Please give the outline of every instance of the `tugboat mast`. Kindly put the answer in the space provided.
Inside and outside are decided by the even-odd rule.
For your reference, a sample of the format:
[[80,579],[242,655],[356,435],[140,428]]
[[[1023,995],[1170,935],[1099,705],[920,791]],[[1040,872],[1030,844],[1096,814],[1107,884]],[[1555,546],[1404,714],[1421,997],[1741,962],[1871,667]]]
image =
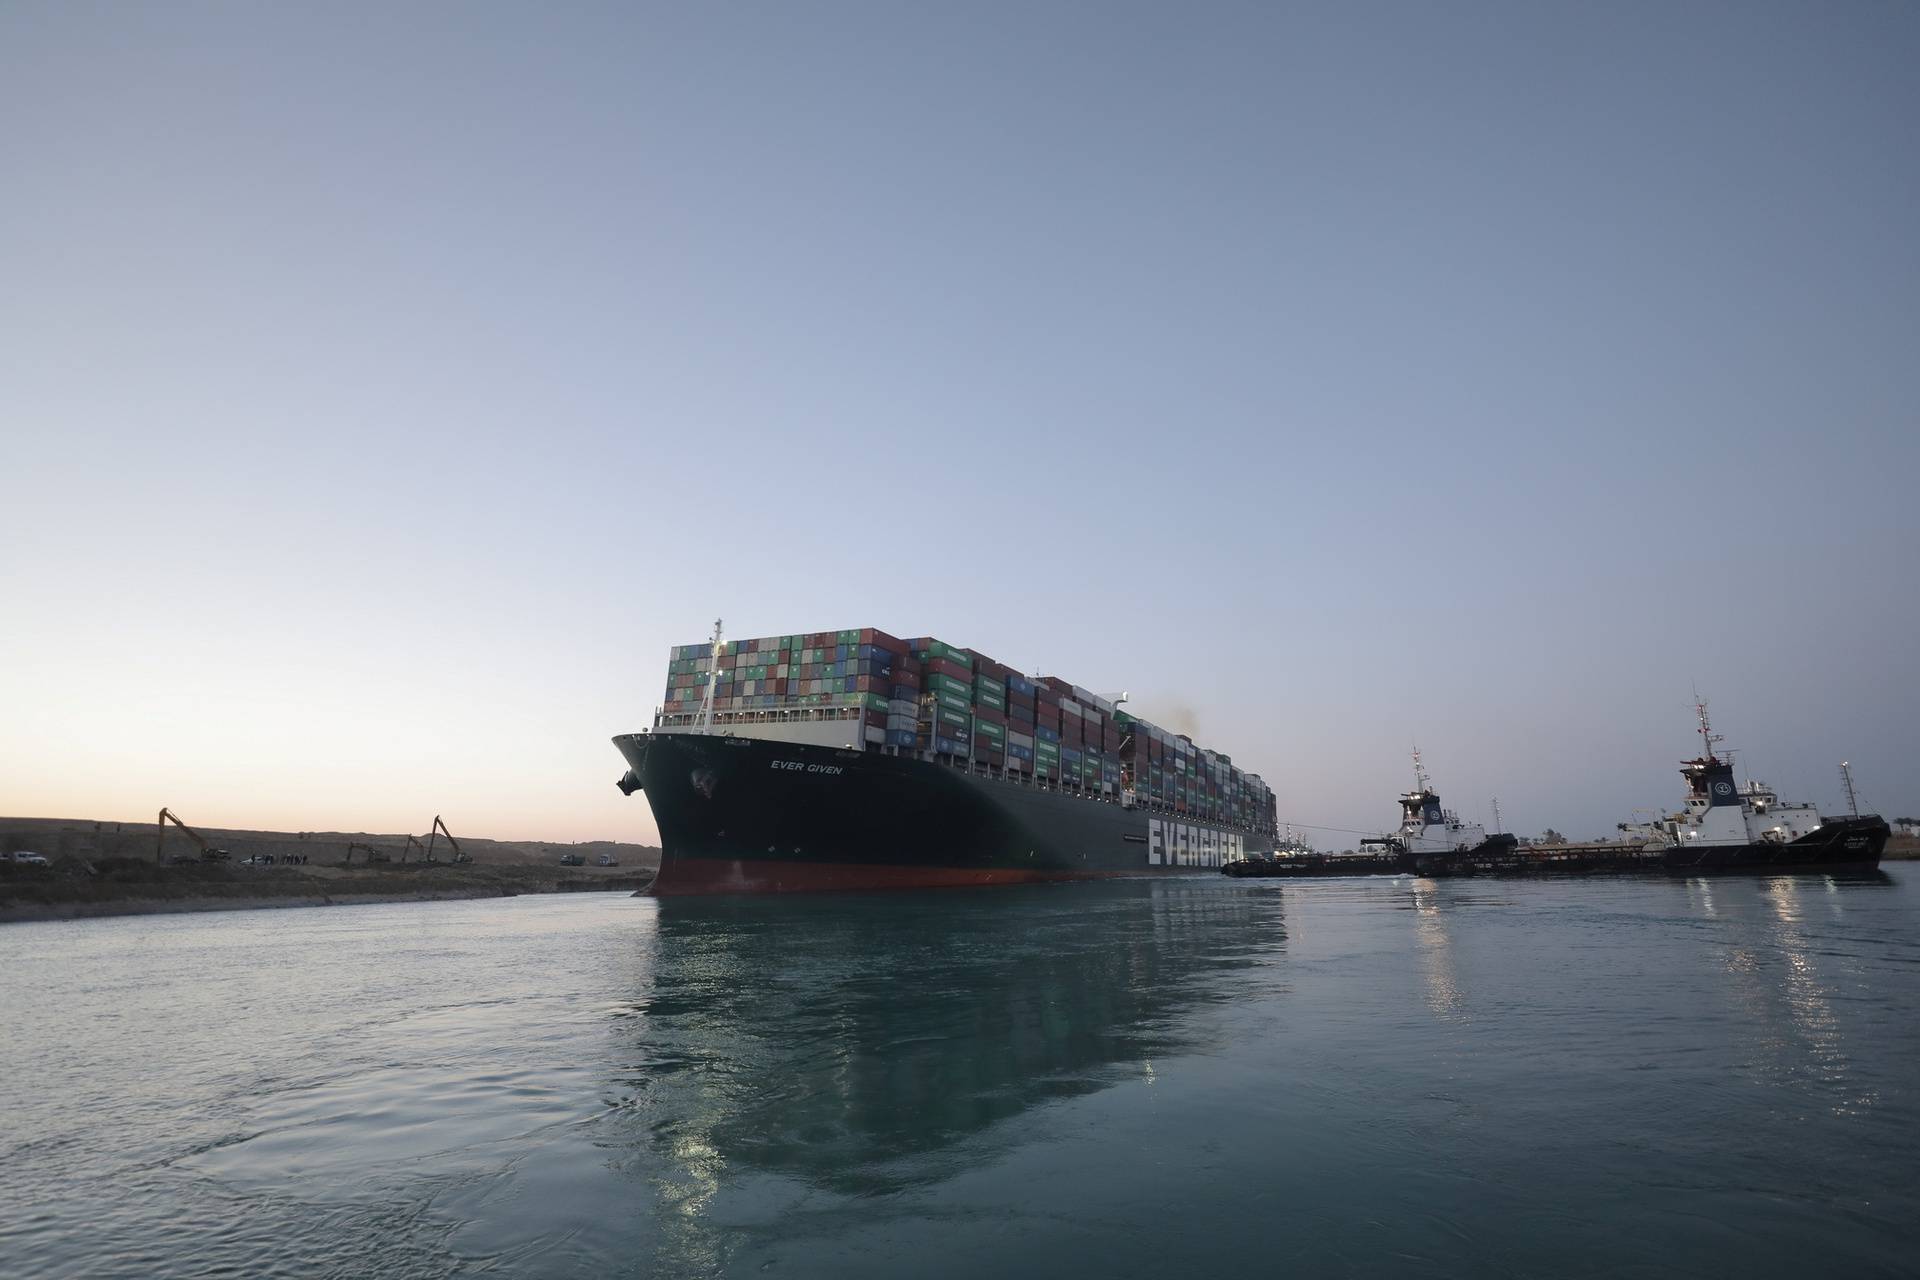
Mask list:
[[1724,740],[1723,735],[1716,735],[1711,732],[1708,714],[1708,706],[1706,701],[1699,698],[1696,692],[1696,711],[1700,724],[1699,732],[1702,738],[1705,751],[1704,759],[1709,762],[1716,762],[1717,758],[1714,751],[1714,744]]

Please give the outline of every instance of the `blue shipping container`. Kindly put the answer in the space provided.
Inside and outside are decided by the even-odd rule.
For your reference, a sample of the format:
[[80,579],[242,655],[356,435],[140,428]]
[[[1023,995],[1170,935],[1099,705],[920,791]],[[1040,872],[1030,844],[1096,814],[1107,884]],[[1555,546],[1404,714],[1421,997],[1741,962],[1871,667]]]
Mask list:
[[913,730],[888,730],[886,739],[888,745],[904,747],[914,747],[916,740],[916,736]]
[[1044,741],[1057,744],[1060,740],[1058,731],[1042,725],[1036,728],[1035,736]]
[[942,737],[935,737],[936,752],[964,756],[970,755],[970,748],[966,742]]

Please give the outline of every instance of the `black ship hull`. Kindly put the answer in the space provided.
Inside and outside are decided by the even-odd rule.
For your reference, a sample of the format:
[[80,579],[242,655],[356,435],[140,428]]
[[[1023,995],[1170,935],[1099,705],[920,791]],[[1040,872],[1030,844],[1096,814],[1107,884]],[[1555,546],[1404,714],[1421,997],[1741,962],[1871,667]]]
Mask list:
[[1423,855],[1415,859],[1415,873],[1428,877],[1537,875],[1647,872],[1686,875],[1722,873],[1852,871],[1876,869],[1891,833],[1887,822],[1877,817],[1831,819],[1797,841],[1729,845],[1684,844],[1671,847],[1645,847],[1615,844],[1542,848],[1511,848],[1497,852],[1478,850],[1459,854]]
[[619,736],[614,741],[631,768],[622,789],[644,789],[662,836],[662,863],[652,891],[658,895],[788,892],[975,885],[1189,873],[1272,847],[1271,835],[1176,813],[1157,811],[909,757],[722,735],[660,732]]
[[[1419,872],[1419,856],[1409,852],[1397,838],[1388,841],[1385,851],[1345,855],[1310,854],[1305,856],[1250,859],[1221,867],[1223,874],[1247,878],[1307,878],[1415,874]],[[1442,856],[1469,859],[1503,856],[1517,847],[1517,838],[1503,833],[1489,837],[1474,848]]]

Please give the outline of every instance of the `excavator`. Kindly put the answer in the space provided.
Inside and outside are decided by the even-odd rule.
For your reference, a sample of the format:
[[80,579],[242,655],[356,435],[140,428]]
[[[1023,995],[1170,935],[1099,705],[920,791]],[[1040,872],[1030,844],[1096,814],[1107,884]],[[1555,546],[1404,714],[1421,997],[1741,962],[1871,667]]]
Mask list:
[[[167,823],[172,822],[199,848],[199,862],[227,862],[230,858],[230,851],[212,847],[206,839],[182,821],[168,809],[163,807],[159,812],[157,824],[156,861],[164,864],[164,843]],[[187,864],[196,860],[184,855],[177,855],[174,860],[175,865]]]
[[387,862],[391,861],[391,856],[388,851],[372,844],[361,842],[350,842],[347,848],[345,860],[345,864],[351,864],[351,856],[355,849],[365,850],[367,855],[365,862],[370,863]]
[[433,851],[435,841],[439,835],[444,835],[452,852],[450,860],[453,864],[472,863],[472,855],[464,853],[438,814],[434,816],[426,851],[426,860],[430,862],[434,860]]

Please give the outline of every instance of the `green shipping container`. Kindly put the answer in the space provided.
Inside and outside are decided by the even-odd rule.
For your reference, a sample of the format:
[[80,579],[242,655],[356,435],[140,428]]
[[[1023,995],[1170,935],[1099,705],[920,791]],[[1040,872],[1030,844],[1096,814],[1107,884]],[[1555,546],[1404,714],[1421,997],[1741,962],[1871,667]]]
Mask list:
[[974,697],[976,704],[1004,712],[1006,708],[1004,697],[993,694],[981,688],[975,692]]
[[974,686],[977,691],[989,691],[996,696],[1004,698],[1007,691],[1003,682],[986,676],[976,675],[974,679]]
[[924,677],[924,687],[933,690],[949,690],[959,695],[970,703],[973,691],[967,682],[956,678],[934,673]]
[[976,732],[983,735],[997,740],[1004,741],[1005,731],[1004,727],[991,721],[981,720],[975,726]]
[[936,699],[939,705],[963,712],[970,713],[972,705],[965,696],[947,689],[942,689],[934,692],[931,696]]
[[936,640],[931,640],[925,652],[926,656],[934,658],[942,658],[952,661],[971,670],[972,664],[972,655],[965,651]]

